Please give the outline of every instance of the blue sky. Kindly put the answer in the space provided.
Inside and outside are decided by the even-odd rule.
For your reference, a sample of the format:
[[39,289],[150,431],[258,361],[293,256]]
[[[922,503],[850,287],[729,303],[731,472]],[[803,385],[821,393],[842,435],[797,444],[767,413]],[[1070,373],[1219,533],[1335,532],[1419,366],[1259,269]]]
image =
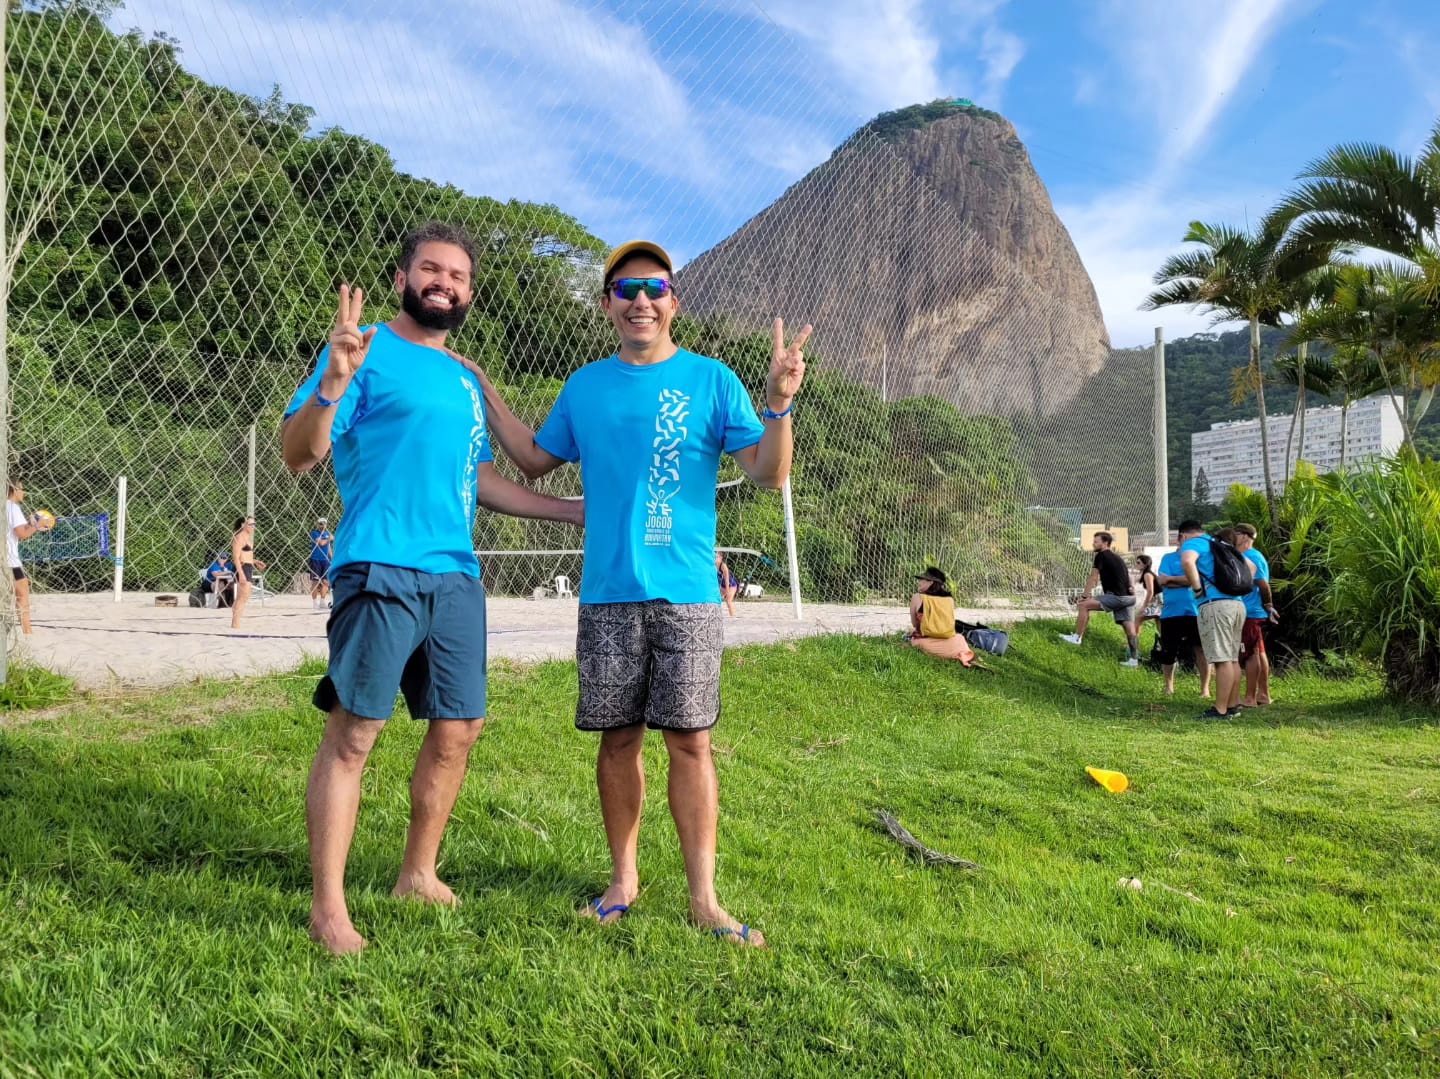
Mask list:
[[683,260],[721,240],[821,160],[853,129],[880,111],[942,96],[966,96],[1007,116],[1016,126],[1097,287],[1114,344],[1148,343],[1158,321],[1171,338],[1208,327],[1203,314],[1138,312],[1152,273],[1193,219],[1242,223],[1264,214],[1304,164],[1340,141],[1372,140],[1412,152],[1440,114],[1440,7],[1432,0],[1213,0],[1205,5],[1174,0],[715,0],[456,0],[429,6],[354,0],[342,7],[312,0],[129,0],[111,24],[178,36],[185,66],[207,79],[260,95],[278,81],[287,97],[318,108],[317,126],[339,125],[385,144],[404,171],[455,184],[475,194],[554,202],[611,243],[646,234],[662,240]]

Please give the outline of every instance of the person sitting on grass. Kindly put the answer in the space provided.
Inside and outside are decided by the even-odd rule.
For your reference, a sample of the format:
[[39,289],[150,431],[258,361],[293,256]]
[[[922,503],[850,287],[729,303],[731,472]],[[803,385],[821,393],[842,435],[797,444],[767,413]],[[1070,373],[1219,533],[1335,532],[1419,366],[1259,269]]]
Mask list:
[[[1074,645],[1081,645],[1092,612],[1103,610],[1111,612],[1117,624],[1123,626],[1127,639],[1127,658],[1121,663],[1125,667],[1139,667],[1136,617],[1142,606],[1143,594],[1137,596],[1124,560],[1118,553],[1112,550],[1113,536],[1107,530],[1094,533],[1092,544],[1095,553],[1092,571],[1077,603],[1078,611],[1075,631],[1071,634],[1061,634],[1061,640]],[[1098,583],[1103,591],[1097,599],[1091,594]]]
[[948,587],[948,580],[943,571],[933,566],[916,576],[917,590],[910,602],[912,632],[908,638],[912,645],[934,656],[960,660],[964,666],[970,667],[974,654],[964,636],[956,631],[953,596]]

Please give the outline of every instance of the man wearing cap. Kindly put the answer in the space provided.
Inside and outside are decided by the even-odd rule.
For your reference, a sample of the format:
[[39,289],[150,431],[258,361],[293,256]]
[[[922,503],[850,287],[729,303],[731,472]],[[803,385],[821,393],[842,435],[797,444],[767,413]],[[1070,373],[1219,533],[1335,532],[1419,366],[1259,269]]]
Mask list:
[[226,592],[235,579],[235,574],[228,551],[222,550],[216,553],[215,559],[203,574],[202,592],[216,596],[215,607],[225,606],[224,600]]
[[328,521],[324,516],[316,520],[316,527],[309,532],[312,546],[308,559],[308,569],[312,584],[311,593],[313,610],[329,609],[330,605],[328,576],[333,557],[333,537],[328,528]]
[[410,785],[411,821],[394,895],[450,905],[456,898],[436,874],[440,843],[486,713],[485,594],[471,534],[477,504],[508,514],[583,525],[583,504],[541,495],[499,476],[492,462],[480,384],[443,351],[447,335],[463,323],[472,298],[476,252],[464,230],[434,221],[405,235],[393,281],[401,301],[399,314],[389,323],[362,328],[363,292],[342,285],[330,340],[311,377],[300,386],[287,409],[282,437],[285,461],[293,471],[308,471],[333,451],[337,486],[345,509],[335,541],[330,577],[335,601],[327,626],[330,664],[313,697],[328,719],[306,785],[306,818],[313,878],[311,936],[333,953],[355,952],[367,945],[350,920],[344,892],[345,868],[357,818],[364,765],[402,690],[411,716],[429,720]]
[[916,592],[912,597],[910,608],[912,632],[909,639],[912,645],[937,657],[959,659],[966,668],[973,662],[973,653],[964,635],[957,632],[953,595],[948,586],[948,577],[938,567],[930,566],[916,576]]
[[623,916],[640,891],[636,857],[645,780],[641,750],[646,727],[662,731],[670,760],[668,798],[684,857],[693,921],[728,941],[760,946],[765,940],[720,907],[714,887],[719,794],[709,734],[720,713],[719,681],[723,634],[714,556],[716,523],[715,490],[721,453],[729,453],[757,486],[779,488],[789,474],[792,454],[791,405],[804,377],[803,346],[812,331],[808,324],[787,346],[780,318],[773,325],[773,352],[761,418],[739,378],[724,363],[677,348],[670,335],[678,304],[669,255],[657,244],[639,240],[615,248],[605,264],[601,306],[620,337],[620,350],[571,374],[540,431],[531,432],[484,381],[492,431],[524,474],[536,479],[567,461],[580,463],[586,506],[585,572],[581,585],[577,654],[580,688],[576,726],[601,733],[597,770],[600,804],[612,861],[610,884],[583,912],[608,924]]

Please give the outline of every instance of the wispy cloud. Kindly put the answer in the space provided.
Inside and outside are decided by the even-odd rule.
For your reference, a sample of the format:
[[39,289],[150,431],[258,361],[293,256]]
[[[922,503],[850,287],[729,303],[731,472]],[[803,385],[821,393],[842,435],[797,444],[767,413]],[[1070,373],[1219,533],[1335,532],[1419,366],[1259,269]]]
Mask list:
[[942,48],[921,0],[837,0],[818,11],[816,4],[802,0],[761,0],[756,6],[778,25],[810,45],[835,73],[837,95],[851,102],[863,116],[913,103],[931,100],[945,93],[938,67]]
[[1267,44],[1298,0],[1222,0],[1206,5],[1153,4],[1126,0],[1109,0],[1100,19],[1117,58],[1137,84],[1130,100],[1143,114],[1147,112],[1161,138],[1153,179],[1168,180],[1202,147]]
[[[1190,219],[1198,217],[1240,223],[1267,210],[1274,193],[1258,189],[1205,191],[1190,182],[1196,171],[1189,167],[1241,96],[1266,45],[1300,0],[1226,0],[1206,7],[1110,0],[1102,10],[1099,27],[1113,54],[1128,107],[1151,126],[1157,137],[1150,165],[1136,180],[1094,192],[1090,197],[1057,207],[1095,284],[1113,342],[1119,347],[1149,342],[1155,326],[1162,325],[1170,338],[1210,328],[1211,315],[1179,308],[1147,313],[1138,309],[1152,288],[1153,272],[1177,247]],[[1099,89],[1082,74],[1076,99],[1088,97]]]

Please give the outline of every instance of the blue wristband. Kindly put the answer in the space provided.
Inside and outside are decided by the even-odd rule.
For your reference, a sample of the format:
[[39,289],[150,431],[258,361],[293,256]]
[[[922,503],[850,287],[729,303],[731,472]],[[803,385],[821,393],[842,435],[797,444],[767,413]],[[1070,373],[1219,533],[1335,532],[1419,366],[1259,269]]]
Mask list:
[[322,395],[317,387],[313,394],[313,398],[316,404],[320,407],[326,408],[336,406],[339,402],[338,398],[334,400],[328,399]]
[[767,404],[762,410],[761,414],[764,419],[776,419],[783,418],[791,414],[794,406],[793,398],[791,403],[783,412],[775,412],[770,409]]

